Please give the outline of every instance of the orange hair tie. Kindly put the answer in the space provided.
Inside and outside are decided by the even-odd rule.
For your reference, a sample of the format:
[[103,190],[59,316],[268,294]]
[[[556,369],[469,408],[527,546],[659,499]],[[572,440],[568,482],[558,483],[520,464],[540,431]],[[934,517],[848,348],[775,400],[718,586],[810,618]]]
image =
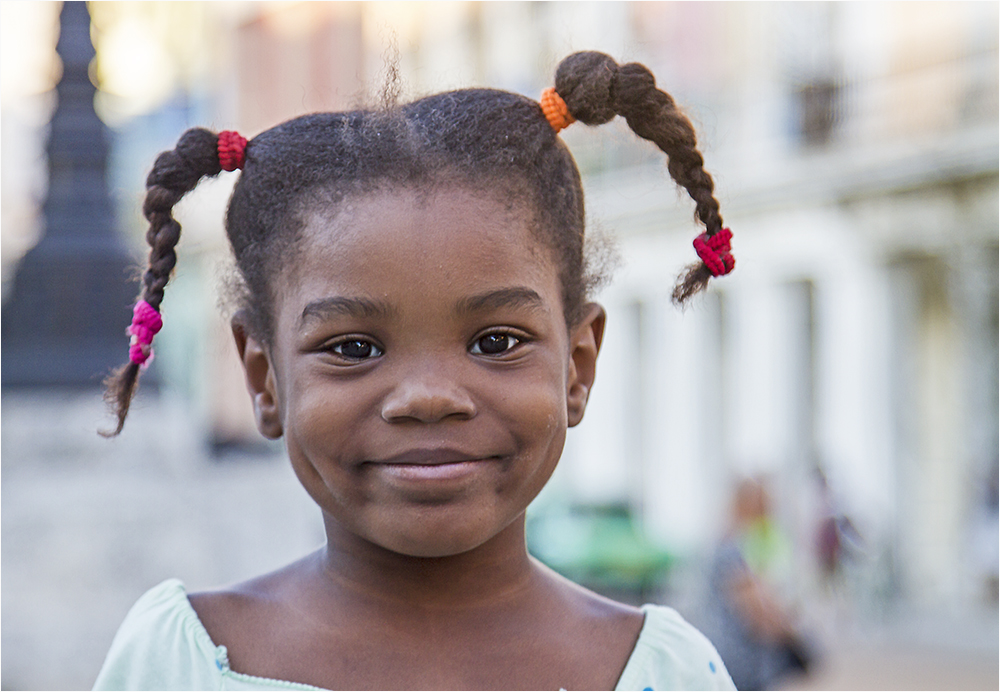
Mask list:
[[543,91],[540,100],[541,107],[549,123],[555,131],[557,133],[577,120],[570,113],[565,102],[552,86]]

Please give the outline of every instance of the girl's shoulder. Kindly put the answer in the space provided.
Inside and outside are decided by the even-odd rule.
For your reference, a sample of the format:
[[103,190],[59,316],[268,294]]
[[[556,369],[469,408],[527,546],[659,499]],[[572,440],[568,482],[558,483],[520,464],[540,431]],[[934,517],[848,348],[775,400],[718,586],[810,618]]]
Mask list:
[[586,661],[596,660],[611,649],[617,651],[611,658],[619,661],[617,682],[612,681],[608,686],[618,690],[634,690],[735,689],[721,658],[707,638],[672,608],[648,603],[638,608],[611,600],[571,582],[543,568],[565,598],[564,602],[574,614],[567,623],[574,635],[571,650],[578,650]]
[[735,688],[720,656],[708,639],[673,609],[665,606],[647,604],[642,607],[644,622],[634,648],[616,686],[620,690],[680,690],[684,689],[731,690]]
[[157,585],[142,595],[129,611],[112,642],[111,647],[94,686],[95,690],[190,689],[261,690],[290,689],[313,690],[317,688],[295,683],[257,678],[231,671],[227,648],[215,644],[190,602],[184,585],[179,579],[169,579]]
[[93,689],[170,689],[191,688],[218,689],[219,657],[223,655],[211,641],[188,602],[184,585],[179,579],[169,579],[147,591],[130,609],[114,638],[109,652]]
[[[199,605],[196,611],[181,581],[171,578],[145,593],[129,611],[115,638],[94,689],[219,689],[238,690],[319,689],[313,686],[286,681],[296,676],[261,677],[232,670],[227,647],[216,644],[200,616],[225,615],[231,633],[242,627],[249,632],[256,629],[251,620],[264,616],[274,595],[267,584],[251,582],[229,590],[192,596]],[[563,656],[578,657],[579,674],[596,665],[604,669],[616,659],[620,675],[615,686],[613,678],[599,685],[621,689],[734,689],[720,658],[708,640],[671,608],[647,604],[640,611],[576,588],[567,600],[577,614],[563,620],[563,637],[553,635],[552,642],[574,646],[559,646]],[[609,655],[609,649],[617,649],[609,661],[599,661]],[[543,651],[536,649],[532,657],[545,658]],[[584,673],[584,678],[593,682],[596,678]]]

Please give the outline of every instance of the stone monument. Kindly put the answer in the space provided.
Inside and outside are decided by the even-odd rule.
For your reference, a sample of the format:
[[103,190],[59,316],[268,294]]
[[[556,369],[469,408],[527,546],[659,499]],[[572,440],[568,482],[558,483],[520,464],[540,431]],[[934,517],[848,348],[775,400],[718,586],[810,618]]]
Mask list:
[[39,243],[27,253],[17,269],[10,297],[2,308],[2,383],[4,389],[32,387],[97,387],[112,368],[127,360],[127,328],[137,287],[129,278],[135,263],[115,228],[113,207],[105,177],[109,146],[107,128],[96,115],[94,105],[95,88],[90,79],[89,68],[95,53],[90,36],[90,16],[85,2],[66,2],[61,12],[57,51],[63,63],[63,75],[57,86],[58,105],[53,116],[48,148],[49,189],[43,207],[44,229]]

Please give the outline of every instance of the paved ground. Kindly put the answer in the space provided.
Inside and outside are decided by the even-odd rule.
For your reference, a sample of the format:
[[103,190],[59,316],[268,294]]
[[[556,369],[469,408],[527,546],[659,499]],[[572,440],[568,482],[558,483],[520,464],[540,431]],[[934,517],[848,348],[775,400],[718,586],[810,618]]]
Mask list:
[[[100,401],[94,395],[49,397],[4,395],[2,401],[2,667],[0,685],[4,689],[87,689],[91,686],[116,629],[129,606],[146,589],[167,577],[180,577],[193,589],[222,584],[267,571],[301,555],[323,542],[318,513],[279,454],[218,460],[211,458],[198,441],[193,418],[182,402],[138,400],[124,435],[111,442],[98,437],[94,430],[107,422]],[[826,655],[810,677],[787,681],[787,689],[999,689],[997,612],[996,608],[919,614],[904,607],[879,623],[851,621],[828,639]]]
[[826,643],[828,649],[810,675],[786,680],[782,689],[824,690],[1000,690],[1000,665],[998,661],[998,624],[996,608],[985,608],[978,611],[902,613],[878,625],[854,627]]
[[168,577],[180,577],[192,590],[223,584],[273,569],[312,550],[324,541],[318,511],[299,485],[283,457],[277,454],[221,460],[211,458],[198,441],[183,403],[137,401],[124,434],[113,442],[98,437],[95,431],[107,423],[99,398],[67,396],[55,403],[43,397],[15,397],[5,394],[2,401],[2,674],[2,689],[90,689],[116,630],[129,607],[143,591]]

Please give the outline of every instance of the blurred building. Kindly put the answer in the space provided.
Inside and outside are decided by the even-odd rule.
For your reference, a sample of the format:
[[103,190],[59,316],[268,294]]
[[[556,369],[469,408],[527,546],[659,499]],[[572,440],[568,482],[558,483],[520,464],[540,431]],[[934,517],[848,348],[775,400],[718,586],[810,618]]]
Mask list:
[[[737,271],[685,314],[668,305],[667,291],[673,272],[690,260],[690,207],[655,189],[659,162],[606,169],[590,177],[590,211],[621,236],[627,267],[604,299],[612,316],[593,408],[571,451],[576,491],[598,499],[610,493],[631,497],[651,533],[698,552],[720,526],[724,489],[736,474],[771,474],[786,522],[799,530],[800,558],[810,558],[817,467],[823,470],[839,503],[865,538],[865,559],[873,566],[867,591],[897,590],[916,600],[956,602],[981,597],[984,582],[971,539],[982,493],[997,466],[997,6],[988,4],[635,4],[635,56],[646,60],[701,125],[709,169],[715,171],[724,216],[734,229]],[[605,462],[625,451],[629,471]]]
[[[769,473],[778,487],[781,513],[808,549],[814,524],[815,468],[823,469],[839,502],[866,539],[865,559],[875,565],[867,590],[899,590],[909,598],[949,602],[981,597],[984,577],[971,538],[984,491],[997,466],[997,6],[989,4],[649,4],[630,7],[635,34],[629,50],[649,64],[700,124],[709,169],[715,172],[724,216],[734,229],[737,272],[716,283],[711,295],[683,314],[667,302],[672,275],[690,258],[690,205],[662,192],[661,162],[606,167],[588,178],[590,212],[620,236],[627,265],[605,297],[611,318],[592,409],[568,456],[577,467],[565,480],[593,500],[626,496],[641,509],[647,528],[664,540],[699,552],[719,529],[726,488],[735,475]],[[605,461],[625,456],[627,468]]]
[[[539,502],[539,513],[562,508],[627,506],[644,536],[692,565],[708,554],[723,525],[730,490],[743,475],[770,476],[777,514],[795,541],[792,587],[806,594],[815,588],[814,539],[822,500],[816,470],[827,478],[831,502],[861,535],[849,589],[862,606],[892,601],[949,606],[979,602],[988,583],[995,603],[998,440],[998,3],[991,2],[767,3],[403,3],[163,3],[93,2],[98,111],[115,132],[112,181],[121,228],[142,260],[141,183],[155,156],[191,125],[240,130],[246,137],[310,110],[349,108],[399,91],[403,99],[450,88],[488,85],[535,96],[550,83],[559,59],[573,50],[594,49],[646,64],[692,118],[728,224],[733,228],[737,269],[682,312],[668,302],[674,278],[693,258],[693,203],[670,182],[661,154],[618,122],[592,129],[578,124],[562,133],[584,173],[591,231],[615,237],[624,263],[600,298],[610,313],[598,378],[585,422],[570,435],[563,461]],[[226,323],[216,307],[219,267],[228,252],[221,224],[235,173],[203,184],[176,209],[184,229],[176,275],[166,291],[167,328],[157,337],[157,363],[165,401],[184,401],[183,431],[176,436],[223,449],[257,440]],[[4,3],[1,10],[24,28],[24,40],[4,27],[4,62],[24,69],[3,71],[3,281],[37,235],[33,206],[44,192],[42,149],[56,67],[38,45],[51,35],[59,3]],[[215,474],[206,464],[184,478]]]
[[[647,533],[682,554],[699,554],[719,531],[728,487],[740,475],[770,473],[777,484],[782,514],[808,544],[817,468],[866,537],[867,557],[893,569],[891,585],[920,598],[958,597],[975,592],[970,533],[981,493],[997,466],[997,5],[989,3],[762,4],[677,3],[456,3],[100,3],[94,6],[102,114],[117,130],[115,186],[123,209],[123,230],[142,246],[138,209],[144,169],[187,126],[234,127],[249,135],[309,110],[342,109],[379,99],[386,84],[406,97],[459,86],[490,85],[533,95],[550,82],[554,64],[571,50],[594,48],[648,64],[694,119],[734,240],[739,269],[684,313],[668,304],[672,279],[691,259],[691,204],[675,194],[659,157],[618,123],[591,131],[571,127],[564,135],[585,171],[592,226],[618,238],[625,265],[603,298],[610,310],[609,332],[591,412],[571,441],[555,488],[574,502],[633,505]],[[177,275],[164,304],[172,316],[159,363],[165,379],[195,402],[206,438],[224,446],[254,438],[226,325],[211,303],[218,261],[226,255],[221,220],[232,175],[196,190],[180,209],[185,232]],[[385,81],[394,59],[400,82]]]

